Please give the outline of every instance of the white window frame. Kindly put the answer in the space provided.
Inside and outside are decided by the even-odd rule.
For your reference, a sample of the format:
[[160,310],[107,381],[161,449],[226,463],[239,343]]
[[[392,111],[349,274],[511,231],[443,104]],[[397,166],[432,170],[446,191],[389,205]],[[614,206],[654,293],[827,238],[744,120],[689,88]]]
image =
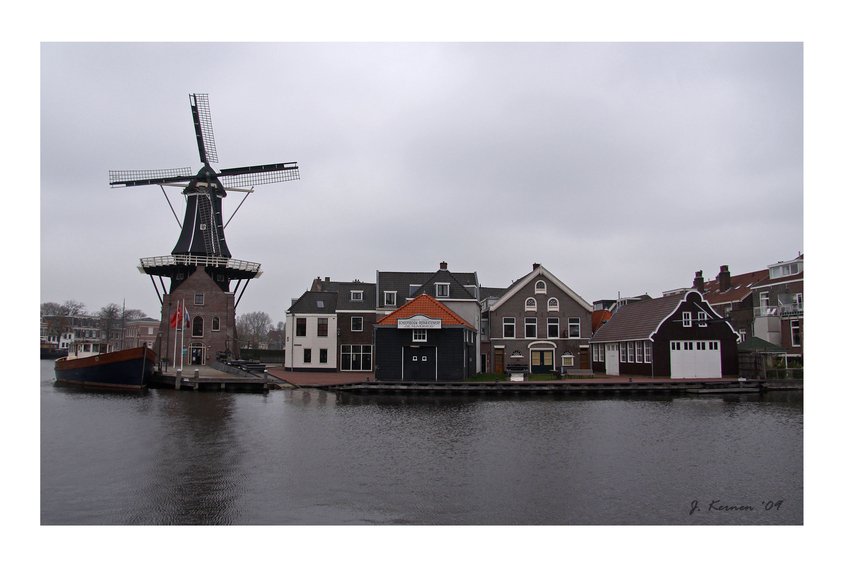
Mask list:
[[543,280],[538,280],[535,284],[535,294],[546,294],[547,292],[547,285],[545,281]]
[[799,319],[794,319],[789,321],[789,323],[791,334],[791,347],[798,347],[802,346],[802,342],[795,343],[795,330],[797,331],[797,335],[800,335],[801,328]]
[[[351,316],[351,332],[363,332],[364,328],[363,321],[363,316]],[[355,322],[359,319],[359,328],[355,328]]]
[[652,363],[652,346],[653,346],[651,341],[644,341],[644,363]]
[[699,327],[707,327],[708,325],[708,316],[706,312],[702,311],[700,311],[697,316],[698,324]]
[[536,311],[537,309],[537,300],[532,297],[530,297],[526,299],[525,304],[525,310],[528,311]]
[[552,297],[548,299],[547,306],[549,311],[558,311],[559,309],[559,301],[556,297]]
[[[560,334],[560,325],[558,317],[547,317],[547,338],[559,338]],[[553,325],[555,333],[553,337],[552,333],[552,329]]]
[[692,316],[691,312],[687,311],[683,311],[682,316],[682,326],[686,328],[690,328],[692,325]]
[[[516,338],[516,317],[503,317],[503,329],[502,334],[503,338]],[[507,326],[513,326],[513,335],[508,335],[506,331]]]
[[413,329],[412,334],[412,342],[427,342],[427,329]]
[[[580,317],[568,317],[568,338],[581,338],[581,321]],[[573,327],[575,327],[576,334],[573,334]]]
[[448,298],[450,290],[450,283],[435,283],[435,293],[437,298]]
[[[538,338],[537,333],[537,317],[526,317],[524,322],[525,326],[524,330],[525,338],[530,339],[534,339]],[[529,330],[529,326],[533,326],[533,330],[534,334],[532,336],[528,334]]]
[[350,300],[353,301],[362,301],[363,299],[363,291],[361,290],[351,290],[350,295]]
[[397,291],[384,291],[384,306],[396,306],[397,300]]

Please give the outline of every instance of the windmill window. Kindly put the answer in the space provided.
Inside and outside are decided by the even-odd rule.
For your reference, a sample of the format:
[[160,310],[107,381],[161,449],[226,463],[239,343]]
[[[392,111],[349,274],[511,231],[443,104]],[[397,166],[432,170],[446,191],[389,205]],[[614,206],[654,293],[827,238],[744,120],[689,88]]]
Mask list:
[[192,337],[199,337],[203,336],[203,318],[199,316],[195,316],[192,321]]
[[194,299],[194,304],[197,305],[203,305],[204,303],[204,295],[203,291],[196,291]]

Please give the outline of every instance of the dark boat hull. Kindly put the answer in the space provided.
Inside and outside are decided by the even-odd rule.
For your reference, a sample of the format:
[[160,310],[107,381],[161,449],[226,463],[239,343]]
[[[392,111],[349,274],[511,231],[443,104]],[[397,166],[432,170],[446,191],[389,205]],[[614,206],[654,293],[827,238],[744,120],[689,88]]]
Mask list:
[[139,347],[130,349],[94,356],[69,360],[64,358],[56,361],[55,368],[55,374],[58,382],[75,385],[105,388],[132,389],[140,389],[146,386],[154,369],[156,358],[154,351],[146,347]]

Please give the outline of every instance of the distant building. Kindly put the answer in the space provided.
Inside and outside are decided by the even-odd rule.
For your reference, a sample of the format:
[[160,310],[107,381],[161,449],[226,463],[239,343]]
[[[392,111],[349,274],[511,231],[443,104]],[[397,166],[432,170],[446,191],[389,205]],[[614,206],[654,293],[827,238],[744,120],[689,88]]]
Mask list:
[[768,266],[769,276],[753,286],[754,303],[753,312],[754,317],[753,334],[757,337],[785,348],[790,356],[802,358],[804,346],[803,337],[803,318],[804,314],[803,295],[804,284],[803,269],[803,254],[789,261],[780,262]]

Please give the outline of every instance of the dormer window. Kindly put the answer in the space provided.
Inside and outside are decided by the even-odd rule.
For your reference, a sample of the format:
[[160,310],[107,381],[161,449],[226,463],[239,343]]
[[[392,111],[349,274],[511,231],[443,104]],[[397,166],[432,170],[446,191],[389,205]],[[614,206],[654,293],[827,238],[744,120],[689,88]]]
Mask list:
[[362,301],[363,299],[363,291],[356,291],[352,290],[351,292],[351,296],[350,297],[351,301]]
[[396,291],[384,291],[384,306],[396,306]]
[[436,295],[439,299],[439,297],[445,298],[449,297],[449,283],[436,283]]
[[545,281],[541,280],[540,280],[535,283],[535,293],[538,294],[545,294],[547,290],[547,287]]

